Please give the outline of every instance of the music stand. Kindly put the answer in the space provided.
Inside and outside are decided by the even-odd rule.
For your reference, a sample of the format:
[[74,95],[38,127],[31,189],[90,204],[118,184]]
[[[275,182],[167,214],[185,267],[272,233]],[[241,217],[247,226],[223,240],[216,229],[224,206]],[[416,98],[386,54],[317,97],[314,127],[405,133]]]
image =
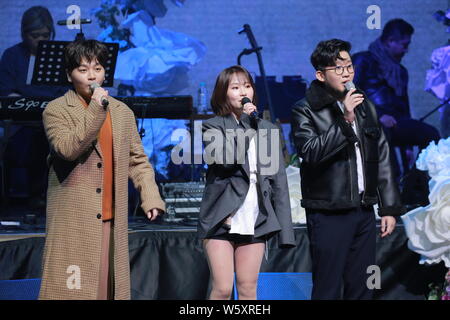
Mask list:
[[[64,48],[71,42],[65,41],[39,41],[31,83],[33,85],[67,86],[70,85],[67,78],[64,57]],[[108,49],[108,57],[105,68],[105,80],[102,85],[104,87],[112,87],[114,82],[114,76],[118,53],[119,47],[118,43],[104,43]]]

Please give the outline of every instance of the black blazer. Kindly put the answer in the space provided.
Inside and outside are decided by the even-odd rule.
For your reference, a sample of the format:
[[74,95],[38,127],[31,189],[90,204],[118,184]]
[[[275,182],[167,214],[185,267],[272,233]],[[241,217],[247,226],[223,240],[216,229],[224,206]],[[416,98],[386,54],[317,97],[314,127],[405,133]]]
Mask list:
[[[280,142],[282,137],[279,129],[270,122],[263,120],[257,120],[257,131],[253,130],[248,115],[242,114],[241,119],[242,127],[238,125],[233,115],[224,116],[218,116],[203,122],[203,137],[206,159],[208,166],[205,189],[199,215],[198,230],[198,238],[205,238],[220,232],[224,219],[236,212],[243,203],[249,189],[249,166],[246,156],[250,138],[256,134],[257,138],[256,142],[257,150],[257,170],[259,207],[260,211],[255,226],[255,237],[278,235],[278,242],[280,247],[286,246],[291,247],[295,246],[295,239],[292,224],[291,209],[283,156]],[[238,139],[232,134],[240,131],[249,134],[246,143],[238,143]],[[218,140],[207,141],[208,133],[213,133],[215,137],[221,136]],[[235,148],[233,154],[227,153],[231,148]],[[216,152],[210,152],[214,147]]]

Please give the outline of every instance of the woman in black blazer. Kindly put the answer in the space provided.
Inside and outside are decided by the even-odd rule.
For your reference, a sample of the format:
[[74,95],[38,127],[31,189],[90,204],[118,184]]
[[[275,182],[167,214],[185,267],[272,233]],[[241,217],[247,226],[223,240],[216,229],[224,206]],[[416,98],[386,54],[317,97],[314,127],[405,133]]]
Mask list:
[[[205,146],[205,159],[208,164],[207,179],[200,211],[198,229],[198,236],[202,239],[212,276],[212,289],[209,299],[230,299],[233,283],[233,277],[235,271],[239,299],[256,299],[256,285],[266,243],[269,238],[277,234],[279,245],[285,247],[295,247],[295,242],[292,224],[290,203],[284,162],[280,142],[281,134],[279,129],[270,122],[249,116],[256,111],[256,92],[254,83],[247,70],[239,66],[233,66],[222,71],[217,78],[211,101],[212,108],[217,116],[203,123],[203,139]],[[248,98],[250,102],[242,103],[243,98]]]

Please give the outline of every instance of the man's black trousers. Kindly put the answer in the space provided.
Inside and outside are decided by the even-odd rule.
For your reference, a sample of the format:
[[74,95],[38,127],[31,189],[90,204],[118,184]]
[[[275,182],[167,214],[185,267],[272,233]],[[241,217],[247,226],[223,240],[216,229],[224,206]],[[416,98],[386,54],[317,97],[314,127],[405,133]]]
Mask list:
[[306,209],[308,233],[312,258],[312,271],[313,281],[312,300],[327,299],[333,300],[338,299],[372,299],[373,291],[367,287],[367,278],[373,274],[366,269],[375,264],[376,254],[376,225],[373,207],[359,207],[354,209],[344,210],[328,210]]

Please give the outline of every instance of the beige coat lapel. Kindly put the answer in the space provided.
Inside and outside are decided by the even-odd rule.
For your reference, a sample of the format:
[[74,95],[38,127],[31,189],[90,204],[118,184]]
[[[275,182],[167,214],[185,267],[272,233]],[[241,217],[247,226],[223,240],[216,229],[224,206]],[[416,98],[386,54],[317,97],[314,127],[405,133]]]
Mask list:
[[113,149],[114,167],[115,172],[117,172],[116,164],[118,163],[118,159],[119,151],[121,147],[121,139],[123,132],[121,117],[120,112],[121,112],[118,100],[113,99],[109,99],[110,103],[109,108],[112,124]]

